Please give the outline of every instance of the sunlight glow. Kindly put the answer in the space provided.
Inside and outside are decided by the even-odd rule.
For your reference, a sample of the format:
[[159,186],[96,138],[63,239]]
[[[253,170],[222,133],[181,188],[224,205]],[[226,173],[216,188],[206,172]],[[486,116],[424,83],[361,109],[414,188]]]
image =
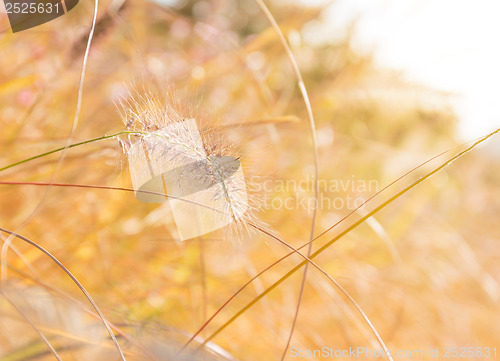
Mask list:
[[[324,17],[333,21],[327,25],[329,34],[336,32],[345,33],[347,26],[356,20],[353,36],[353,46],[356,51],[366,54],[373,52],[377,63],[382,67],[402,70],[409,80],[454,94],[452,105],[460,120],[459,131],[462,138],[468,139],[486,134],[500,126],[500,72],[498,67],[500,63],[500,49],[498,38],[500,31],[500,2],[495,0],[481,0],[474,2],[459,2],[452,0],[408,0],[404,1],[392,0],[337,0],[326,11]],[[302,0],[308,4],[327,3],[319,0]]]

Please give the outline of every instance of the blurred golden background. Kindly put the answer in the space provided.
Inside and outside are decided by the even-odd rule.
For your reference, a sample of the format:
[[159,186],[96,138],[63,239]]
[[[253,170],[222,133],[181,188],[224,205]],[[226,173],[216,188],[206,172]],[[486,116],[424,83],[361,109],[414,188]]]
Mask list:
[[[180,1],[101,0],[86,68],[78,123],[74,123],[82,65],[94,9],[93,2],[82,1],[67,14],[39,27],[13,34],[4,13],[0,21],[0,131],[0,228],[15,232],[43,247],[63,263],[86,288],[110,323],[127,359],[182,360],[176,353],[247,280],[291,251],[281,243],[256,229],[234,233],[222,230],[182,242],[175,240],[175,224],[167,205],[140,203],[130,191],[72,187],[78,185],[132,188],[125,157],[116,137],[88,143],[58,152],[4,169],[8,165],[65,146],[71,131],[71,144],[122,132],[125,128],[116,105],[132,86],[140,93],[156,92],[183,112],[182,117],[191,117],[221,131],[221,139],[241,161],[249,189],[261,207],[253,214],[271,232],[297,249],[310,240],[314,191],[314,151],[307,114],[290,61],[269,21],[254,0]],[[480,359],[475,348],[500,348],[499,224],[500,206],[499,139],[496,135],[413,188],[326,248],[314,261],[348,291],[370,319],[389,350],[422,350],[423,355],[395,359],[434,359],[426,351],[439,348],[443,357],[446,347],[474,347],[473,359]],[[350,215],[314,242],[314,252],[404,188],[472,144],[456,138],[458,119],[447,93],[407,80],[402,73],[378,67],[371,55],[361,55],[352,49],[352,32],[322,43],[307,41],[312,26],[330,21],[321,7],[291,2],[267,2],[289,44],[303,75],[316,123],[320,192],[315,237]],[[63,360],[119,360],[119,354],[91,305],[65,272],[39,250],[4,232],[0,317],[0,357],[1,361],[56,359],[47,342]],[[189,349],[209,338],[205,354],[195,359],[279,360],[284,352],[296,307],[303,273],[298,271],[248,309],[244,307],[304,259],[294,254],[261,275],[233,299],[200,333]],[[297,358],[291,350],[368,348],[376,351],[382,347],[350,301],[317,268],[309,267],[298,319],[286,359]],[[356,211],[357,206],[411,170],[415,170]],[[223,325],[242,309],[242,314],[221,331]],[[68,186],[47,186],[50,181]],[[364,355],[361,359],[380,359]]]

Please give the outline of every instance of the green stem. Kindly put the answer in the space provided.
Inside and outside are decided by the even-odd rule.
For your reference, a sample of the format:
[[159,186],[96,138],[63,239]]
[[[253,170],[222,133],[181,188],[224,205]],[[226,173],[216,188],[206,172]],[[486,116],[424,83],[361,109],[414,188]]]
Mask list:
[[[485,141],[494,135],[500,132],[500,128],[499,128],[476,142],[466,149],[460,152],[439,166],[429,173],[423,176],[412,183],[364,216],[345,230],[336,236],[312,254],[310,255],[309,259],[313,259],[338,240],[351,231],[356,228],[369,218],[406,193],[410,190],[430,177],[454,161],[467,153],[481,143]],[[303,261],[293,268],[277,281],[260,294],[244,307],[209,336],[204,341],[201,345],[204,345],[211,340],[246,311],[297,271],[307,264],[308,260]]]
[[92,139],[83,141],[81,142],[72,144],[66,147],[59,148],[43,153],[25,159],[6,166],[0,168],[0,172],[13,167],[30,161],[36,159],[71,148],[90,143],[111,138],[124,134],[128,134],[137,133],[137,132],[122,131],[111,135],[107,135]]

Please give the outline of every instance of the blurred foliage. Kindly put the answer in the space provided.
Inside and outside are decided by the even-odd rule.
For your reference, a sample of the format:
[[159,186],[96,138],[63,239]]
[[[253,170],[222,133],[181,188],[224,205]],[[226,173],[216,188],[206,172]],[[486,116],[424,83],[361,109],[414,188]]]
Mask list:
[[[167,101],[180,102],[186,113],[214,127],[223,127],[225,139],[235,147],[256,195],[264,201],[258,217],[283,239],[297,248],[309,239],[312,212],[299,201],[313,197],[313,153],[306,112],[292,69],[275,33],[253,0],[183,1],[167,4],[140,0],[116,1],[100,1],[98,22],[86,72],[82,109],[72,142],[98,137],[125,129],[115,104],[131,85],[140,91],[153,90],[165,95]],[[371,319],[390,349],[422,349],[459,346],[496,347],[500,333],[498,245],[500,204],[498,155],[494,155],[492,144],[468,154],[387,207],[373,219],[345,236],[315,260],[351,293]],[[232,240],[223,231],[181,243],[171,236],[175,225],[167,206],[139,203],[130,192],[94,189],[0,185],[0,226],[22,234],[49,250],[75,274],[114,324],[165,327],[185,336],[196,332],[203,322],[252,276],[290,251],[257,231]],[[458,144],[454,136],[457,121],[446,94],[406,81],[403,74],[375,67],[370,56],[360,56],[351,49],[349,36],[317,44],[309,43],[303,32],[313,23],[327,22],[320,9],[276,0],[269,6],[286,36],[302,70],[316,120],[320,159],[320,177],[324,185],[339,184],[339,189],[322,188],[316,233],[320,234],[354,209],[347,199],[365,199],[422,162]],[[64,145],[73,123],[83,56],[93,13],[93,2],[82,2],[65,16],[29,31],[0,33],[0,167]],[[292,346],[301,349],[364,347],[380,348],[352,307],[320,273],[311,269]],[[213,341],[239,360],[275,360],[281,355],[288,335],[300,285],[300,274],[296,274],[220,333]],[[125,160],[115,139],[69,149],[53,180],[61,183],[131,187]],[[14,239],[18,254],[8,253],[9,278],[28,288],[35,285],[81,300],[72,307],[91,309],[75,286],[53,262],[38,251]],[[204,338],[301,260],[294,255],[266,273],[239,295],[200,335]],[[0,181],[49,182],[60,156],[60,152],[1,172]],[[417,170],[316,242],[320,246],[369,210],[458,151],[455,149]],[[0,361],[27,347],[29,340],[10,340],[6,330],[0,336]],[[299,117],[299,122],[275,122],[271,119],[288,115]],[[5,330],[3,313],[16,313],[4,303],[0,323]],[[162,340],[167,336],[151,332],[148,339]],[[8,29],[6,16],[0,17],[0,28]],[[289,200],[295,207],[271,207]],[[37,359],[54,359],[48,352]],[[372,186],[360,189],[358,181]],[[289,181],[287,190],[277,187]],[[291,186],[302,181],[303,189]]]

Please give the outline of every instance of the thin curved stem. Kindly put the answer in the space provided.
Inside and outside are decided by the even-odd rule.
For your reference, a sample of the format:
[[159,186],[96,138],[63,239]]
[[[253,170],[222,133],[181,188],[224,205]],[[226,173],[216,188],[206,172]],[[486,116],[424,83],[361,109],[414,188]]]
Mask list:
[[64,187],[73,188],[84,188],[95,189],[114,190],[140,193],[153,195],[157,195],[166,197],[198,206],[199,206],[226,216],[230,215],[230,213],[225,212],[210,206],[187,199],[183,197],[170,195],[166,193],[143,190],[136,190],[132,188],[106,186],[66,183],[35,182],[28,182],[6,181],[0,181],[0,185],[21,185],[44,186]]
[[[312,243],[314,236],[315,226],[317,215],[319,188],[319,159],[315,123],[311,105],[301,72],[294,56],[280,28],[271,12],[262,0],[256,0],[256,1],[276,32],[285,51],[291,63],[294,72],[297,78],[299,88],[306,107],[309,121],[309,125],[312,137],[314,156],[314,204],[310,234],[310,242],[307,251],[308,258],[312,251]],[[286,353],[290,344],[298,317],[302,298],[304,291],[308,268],[309,263],[306,263],[300,289],[295,312],[287,343],[282,355],[281,360],[285,359]]]
[[[333,225],[314,238],[313,242],[318,239],[351,216],[360,209],[370,202],[377,196],[405,177],[431,161],[454,149],[459,146],[455,146],[442,152],[429,159],[415,167],[396,179],[374,194],[361,204]],[[183,348],[187,347],[208,325],[231,301],[256,279],[275,266],[293,254],[295,253],[292,251],[274,262],[265,268],[253,277],[237,290],[230,298],[226,300],[204,324],[193,335],[189,341],[185,344]],[[296,249],[300,250],[307,246],[310,242],[305,243]],[[469,142],[459,145],[460,146],[469,143]]]
[[[484,137],[478,139],[474,144],[450,159],[430,173],[414,182],[383,204],[368,214],[332,240],[315,253],[311,258],[314,258],[320,252],[321,252],[334,242],[363,222],[372,215],[405,193],[409,190],[452,162],[465,154],[481,143],[500,131],[500,129],[498,129]],[[369,198],[349,214],[314,238],[316,240],[345,220],[362,207],[400,180],[424,165],[454,149],[470,142],[453,147],[442,152],[420,164],[393,181]],[[232,300],[257,278],[268,270],[294,253],[294,250],[276,261],[263,270],[244,285],[219,308],[192,337],[182,348],[186,348],[189,344]],[[53,186],[81,187],[88,188],[108,189],[112,190],[135,191],[132,189],[102,186],[79,185],[69,184],[53,184]],[[254,304],[282,282],[285,280],[280,279],[256,299],[250,306]],[[24,184],[33,185],[49,185],[46,183],[20,182],[0,182],[0,184],[15,184],[20,185]],[[287,278],[303,265],[300,264],[283,277]],[[296,249],[299,250],[307,246],[311,242],[308,242]],[[236,316],[229,323],[238,317]]]
[[65,150],[71,148],[86,144],[119,136],[120,135],[125,134],[136,133],[134,132],[122,131],[116,133],[95,138],[72,144],[68,146],[62,147],[45,152],[25,159],[8,165],[0,168],[0,172],[18,165],[23,164],[36,159]]
[[49,349],[55,358],[59,361],[63,361],[55,349],[46,337],[27,315],[25,315],[19,307],[6,295],[4,291],[0,288],[0,293],[7,301],[21,316],[21,317],[25,319],[33,330],[35,331],[42,340],[43,342]]
[[[368,213],[346,229],[340,233],[312,254],[309,258],[313,259],[338,240],[351,231],[356,228],[369,218],[418,185],[457,159],[461,157],[470,151],[478,145],[482,143],[500,131],[500,128],[480,139],[466,149],[460,152],[430,172],[413,182],[409,185],[398,192],[373,210]],[[265,296],[282,283],[288,278],[305,265],[306,265],[308,261],[303,261],[293,268],[254,299],[239,311],[221,326],[205,340],[205,343],[209,341],[234,321],[247,310]]]
[[[122,134],[134,133],[135,132],[122,131],[111,135],[107,135],[80,142],[48,151],[25,159],[0,168],[0,172],[18,165],[26,163],[33,160],[71,148],[90,143],[111,138],[118,136]],[[7,273],[6,266],[6,254],[10,246],[11,238],[9,237],[4,243],[1,249],[0,256],[0,264],[1,282],[5,281]],[[53,178],[51,180],[48,185],[53,182]],[[33,215],[36,210],[32,212],[32,216]],[[23,226],[21,224],[18,228]],[[28,220],[24,222],[25,224]]]
[[[354,299],[338,282],[317,264],[308,257],[299,252],[298,250],[278,237],[267,231],[257,225],[250,223],[249,225],[260,232],[274,239],[293,251],[291,252],[297,254],[304,259],[304,262],[308,262],[333,283],[348,299],[351,302],[367,324],[388,356],[391,361],[393,360],[383,340],[366,314]],[[199,349],[203,346],[224,329],[220,328],[206,339],[199,345]],[[179,351],[180,354],[189,344],[193,340],[197,337],[200,331],[191,337],[191,338]],[[251,302],[252,305],[255,304],[256,300]],[[208,322],[215,316],[212,317]]]
[[[388,349],[383,340],[366,314],[360,306],[348,292],[331,276],[318,265],[307,256],[305,256],[296,249],[284,241],[274,235],[255,225],[251,224],[250,225],[268,236],[273,238],[292,250],[292,252],[297,254],[304,258],[304,262],[310,263],[313,266],[318,270],[332,282],[348,299],[351,302],[367,324],[370,329],[377,339],[379,343],[384,350],[386,355],[388,355],[389,360],[394,361]],[[286,349],[285,354],[286,356]]]
[[[89,35],[87,42],[82,64],[82,68],[78,85],[77,103],[73,120],[70,132],[69,132],[65,147],[63,149],[56,166],[52,173],[50,180],[50,183],[54,182],[57,173],[60,168],[65,157],[65,152],[70,145],[72,136],[77,126],[81,110],[82,102],[84,81],[91,44],[96,26],[99,0],[94,0],[94,10]],[[44,192],[40,200],[30,214],[15,230],[17,232],[20,230],[30,222],[41,208],[49,193],[51,187],[47,187]],[[7,269],[3,266],[6,262],[5,258],[13,238],[9,236],[2,246],[0,258],[1,281],[5,281],[7,277]]]
[[46,255],[62,269],[72,280],[78,287],[82,292],[91,304],[96,311],[102,321],[114,344],[120,355],[120,358],[124,361],[126,361],[125,357],[119,345],[115,336],[96,303],[88,292],[72,273],[54,256],[51,253],[41,246],[25,237],[14,232],[0,227],[0,231],[6,233],[23,241],[38,249]]
[[[350,300],[366,322],[385,351],[386,347],[378,333],[366,314],[348,292],[344,289],[327,273],[319,266],[286,242],[256,225],[250,222],[249,225],[267,236],[271,237],[292,250],[292,253],[297,253],[308,262],[312,264],[316,268],[324,275]],[[122,188],[102,186],[71,184],[54,184],[54,183],[49,186],[56,186],[101,189],[115,190],[130,191],[135,191],[132,189]],[[24,182],[4,182],[0,181],[0,184],[11,185],[29,185],[48,186],[50,183]],[[147,193],[156,193],[154,192],[143,191]],[[182,351],[187,344],[180,350]]]

